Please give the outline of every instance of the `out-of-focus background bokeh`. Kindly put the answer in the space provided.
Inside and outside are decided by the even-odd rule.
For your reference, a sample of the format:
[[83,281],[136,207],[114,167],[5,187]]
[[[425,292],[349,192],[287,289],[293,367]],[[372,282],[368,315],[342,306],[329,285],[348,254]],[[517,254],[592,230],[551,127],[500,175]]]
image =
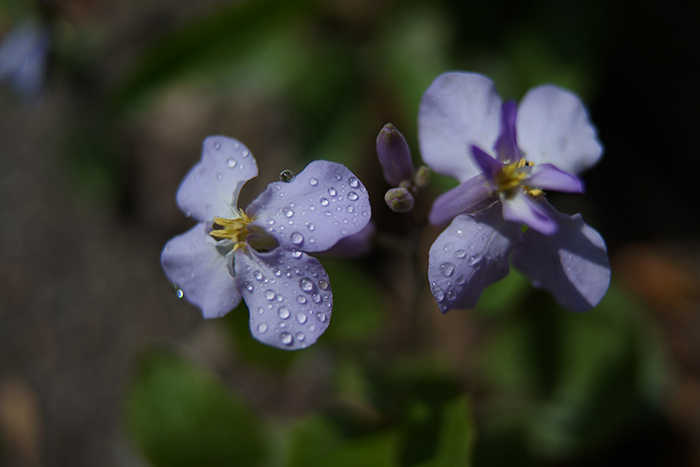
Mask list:
[[[141,467],[194,466],[700,466],[700,263],[697,129],[700,92],[694,67],[700,45],[697,16],[687,2],[444,0],[151,0],[110,2],[102,0],[3,1],[0,5],[0,56],[9,61],[8,36],[31,48],[21,69],[0,71],[0,467],[72,466]],[[516,273],[486,291],[477,308],[440,314],[427,287],[427,251],[440,229],[410,227],[424,220],[434,197],[454,183],[435,175],[410,215],[393,214],[382,202],[386,189],[373,145],[382,125],[391,121],[407,137],[416,163],[420,162],[416,132],[417,102],[435,77],[448,70],[477,71],[492,78],[503,98],[519,99],[532,86],[551,82],[577,92],[587,104],[606,151],[601,163],[583,176],[588,190],[585,196],[550,196],[563,212],[580,212],[607,242],[612,264],[612,285],[599,307],[583,315],[566,312]],[[261,174],[244,188],[242,207],[287,168],[299,173],[310,160],[323,158],[346,164],[369,188],[378,235],[373,252],[356,260],[321,258],[332,280],[335,302],[332,326],[315,346],[293,354],[265,347],[250,338],[245,304],[218,320],[203,321],[197,309],[177,297],[158,264],[163,243],[193,224],[178,211],[173,196],[186,171],[199,159],[202,139],[215,133],[241,139],[256,156]]]

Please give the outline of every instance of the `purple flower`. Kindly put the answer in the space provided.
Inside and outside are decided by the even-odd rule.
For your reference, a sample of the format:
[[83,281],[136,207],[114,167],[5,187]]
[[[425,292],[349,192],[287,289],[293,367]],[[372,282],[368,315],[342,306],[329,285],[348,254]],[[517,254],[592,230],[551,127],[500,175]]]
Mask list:
[[326,161],[314,161],[295,177],[272,183],[244,210],[237,208],[238,195],[243,185],[258,174],[256,162],[249,150],[237,140],[221,136],[213,136],[204,140],[202,158],[186,176],[177,193],[177,203],[185,214],[199,221],[191,230],[170,240],[162,252],[161,261],[167,275],[190,302],[200,308],[205,318],[220,317],[238,305],[242,297],[249,308],[251,333],[259,341],[275,347],[291,350],[307,347],[315,342],[328,326],[332,310],[332,293],[328,276],[320,262],[306,253],[327,250],[343,238],[359,232],[368,224],[371,214],[367,191],[360,181],[343,165]]
[[6,81],[17,95],[24,98],[29,98],[37,96],[41,90],[43,84],[46,68],[49,43],[49,34],[45,28],[33,22],[26,22],[15,27],[0,41],[0,81]]
[[[422,97],[419,113],[419,138],[423,159],[435,172],[457,178],[460,185],[437,198],[429,216],[430,222],[436,225],[452,222],[430,247],[429,278],[431,289],[441,311],[473,307],[485,287],[505,277],[509,270],[509,257],[513,252],[513,264],[530,278],[534,286],[548,290],[562,306],[574,311],[585,311],[595,306],[605,293],[609,284],[610,272],[605,244],[599,234],[584,223],[580,215],[570,216],[559,213],[546,201],[543,190],[582,193],[584,184],[574,175],[596,164],[602,153],[602,148],[580,100],[572,93],[550,85],[540,86],[529,91],[518,106],[512,102],[501,102],[492,82],[482,75],[452,72],[439,76]],[[522,233],[521,223],[530,228]]]

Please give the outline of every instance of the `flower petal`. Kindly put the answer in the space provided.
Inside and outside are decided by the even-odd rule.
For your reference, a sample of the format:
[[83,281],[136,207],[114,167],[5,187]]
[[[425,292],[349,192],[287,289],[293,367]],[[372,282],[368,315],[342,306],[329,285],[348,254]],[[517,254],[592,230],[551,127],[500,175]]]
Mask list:
[[578,97],[569,92],[550,85],[546,85],[531,89],[522,100],[518,109],[516,124],[519,146],[525,158],[536,163],[552,163],[561,170],[574,174],[578,174],[594,165],[599,160],[603,149],[596,136],[596,129],[589,120],[586,110]]
[[595,306],[605,294],[610,280],[610,267],[605,244],[599,233],[585,224],[580,214],[572,216],[557,213],[557,220],[561,228],[556,235],[546,236],[531,230],[524,232],[524,243],[515,250],[513,256],[514,266],[528,276],[535,287],[542,288],[550,292],[561,306],[575,312],[587,311]]
[[429,278],[431,290],[441,311],[445,313],[453,308],[470,308],[474,306],[485,287],[505,277],[509,270],[508,258],[513,248],[521,242],[521,231],[518,225],[503,220],[499,207],[495,206],[487,210],[476,214],[462,214],[456,217],[447,229],[441,233],[431,247],[429,254]]
[[493,193],[489,181],[484,174],[480,174],[462,183],[456,187],[440,195],[434,202],[429,217],[430,223],[434,225],[442,225],[447,223],[459,214],[474,212],[485,207],[499,199]]
[[422,97],[419,110],[418,125],[420,148],[424,162],[437,173],[456,178],[461,183],[478,174],[480,170],[468,153],[470,146],[475,145],[489,150],[493,148],[499,133],[501,113],[501,102],[493,84],[488,78],[477,74],[467,73],[452,72],[443,74],[436,78]]
[[374,222],[370,221],[361,231],[341,239],[330,249],[323,252],[323,256],[346,258],[354,258],[366,255],[371,251],[372,245],[372,239],[377,231]]
[[358,232],[366,226],[372,215],[367,191],[361,182],[351,171],[341,164],[325,161],[315,161],[310,164],[290,182],[274,182],[252,202],[246,211],[255,220],[254,225],[264,228],[284,248],[312,252],[328,250],[342,238]]
[[17,94],[21,97],[30,98],[38,95],[41,90],[45,75],[50,38],[48,29],[31,21],[15,26],[0,42],[0,81],[6,80]]
[[503,168],[504,164],[487,153],[477,146],[470,146],[471,153],[474,160],[483,173],[487,180],[493,180],[496,174],[500,172]]
[[411,159],[409,147],[403,135],[395,128],[393,124],[387,123],[379,133],[376,140],[376,148],[378,159],[383,170],[384,178],[387,183],[393,186],[398,186],[402,180],[411,180],[414,170]]
[[551,164],[539,164],[532,167],[529,177],[523,181],[523,184],[532,187],[540,188],[546,190],[571,193],[583,193],[584,189],[583,182],[577,177],[561,170]]
[[177,202],[181,210],[186,214],[201,222],[213,219],[214,217],[237,218],[238,214],[235,210],[240,190],[245,183],[258,175],[258,169],[254,158],[246,146],[235,139],[222,136],[211,136],[204,140],[201,159],[190,171],[184,179],[179,188],[177,195]]
[[502,210],[504,219],[510,221],[524,224],[540,232],[545,235],[551,235],[557,232],[558,226],[556,222],[548,212],[548,210],[532,200],[525,193],[518,189],[512,197],[503,200],[503,205]]
[[201,309],[204,318],[213,318],[222,316],[237,306],[240,301],[241,297],[236,288],[235,281],[229,272],[228,265],[230,258],[226,258],[226,252],[220,252],[217,248],[214,241],[206,232],[205,224],[199,223],[183,234],[173,238],[166,245],[161,255],[161,263],[168,278],[184,293],[184,297],[190,302]]
[[495,146],[495,149],[501,162],[510,163],[520,161],[521,155],[517,142],[516,120],[517,110],[517,104],[511,101],[508,101],[502,104],[501,127],[500,134]]
[[289,251],[278,247],[267,253],[260,253],[251,248],[238,249],[234,253],[234,262],[237,284],[250,311],[250,327],[253,337],[262,343],[285,350],[294,350],[307,347],[315,343],[318,338],[328,327],[332,313],[333,299],[327,274],[318,260],[298,251]]

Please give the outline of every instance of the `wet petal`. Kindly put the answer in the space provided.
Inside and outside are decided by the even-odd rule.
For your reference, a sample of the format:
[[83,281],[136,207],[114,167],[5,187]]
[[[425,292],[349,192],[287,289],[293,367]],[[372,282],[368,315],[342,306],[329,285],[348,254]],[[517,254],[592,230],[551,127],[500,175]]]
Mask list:
[[333,299],[328,277],[319,261],[305,254],[278,248],[266,253],[260,253],[250,248],[236,250],[234,254],[236,281],[250,311],[250,327],[253,337],[262,343],[285,350],[294,350],[307,347],[315,343],[318,338],[328,327],[332,313]]
[[485,287],[505,277],[509,270],[508,258],[514,247],[521,242],[521,233],[520,226],[503,220],[498,205],[478,214],[463,214],[456,217],[450,225],[436,240],[431,247],[429,254],[429,278],[431,290],[441,311],[444,313],[453,308],[470,308],[474,306]]
[[217,216],[229,219],[239,217],[233,208],[237,207],[237,201],[240,190],[247,181],[257,176],[258,172],[256,161],[246,146],[234,139],[222,136],[211,136],[204,140],[201,159],[190,171],[181,184],[177,194],[177,202],[181,210],[186,214],[201,222],[210,220]]
[[532,187],[540,188],[546,190],[571,193],[583,193],[584,189],[583,182],[577,177],[561,170],[551,164],[539,164],[532,167],[530,176],[522,182],[523,184]]
[[501,103],[493,83],[487,78],[478,74],[451,72],[440,75],[431,85],[422,98],[419,109],[418,124],[420,147],[424,162],[436,172],[456,179],[463,182],[476,175],[481,171],[471,157],[468,151],[472,145],[488,149],[493,148],[499,133],[501,113]]
[[441,195],[435,200],[429,215],[429,220],[432,225],[442,225],[448,223],[458,214],[474,212],[485,207],[499,199],[493,193],[489,181],[482,173],[470,179],[449,191]]
[[592,166],[599,160],[603,149],[596,136],[596,129],[589,120],[587,113],[580,99],[572,93],[550,85],[546,85],[531,89],[520,103],[516,123],[519,146],[525,158],[536,163],[551,163],[565,172],[577,174]]
[[351,171],[341,164],[325,161],[313,161],[291,182],[274,182],[252,202],[246,211],[248,215],[255,219],[254,224],[268,231],[282,247],[310,252],[324,251],[336,244],[340,239],[358,232],[366,226],[372,215],[367,191],[361,182]]
[[330,249],[323,252],[323,256],[350,258],[362,256],[370,252],[372,245],[372,239],[377,230],[374,222],[370,221],[362,230],[352,235],[345,237],[340,240]]
[[498,154],[498,158],[502,162],[510,163],[519,161],[521,158],[521,154],[517,144],[516,120],[517,110],[517,104],[511,101],[502,104],[501,127],[499,137],[496,143],[495,149]]
[[161,262],[167,276],[184,294],[184,298],[196,306],[200,308],[205,318],[213,318],[222,316],[237,306],[240,301],[241,297],[236,288],[235,282],[228,269],[228,260],[225,255],[226,251],[218,251],[211,237],[206,233],[204,223],[199,223],[183,234],[173,238],[166,245],[161,255]]
[[610,267],[605,244],[599,233],[585,224],[580,214],[572,216],[557,213],[557,221],[561,227],[556,235],[546,236],[528,229],[524,234],[524,243],[515,250],[513,256],[514,266],[528,276],[535,287],[544,289],[551,293],[560,305],[572,311],[580,312],[589,310],[599,302],[607,290],[610,279]]
[[532,200],[530,197],[518,189],[513,196],[503,200],[503,218],[509,221],[524,224],[540,232],[545,235],[551,235],[557,232],[558,226],[556,222],[547,210],[540,204]]

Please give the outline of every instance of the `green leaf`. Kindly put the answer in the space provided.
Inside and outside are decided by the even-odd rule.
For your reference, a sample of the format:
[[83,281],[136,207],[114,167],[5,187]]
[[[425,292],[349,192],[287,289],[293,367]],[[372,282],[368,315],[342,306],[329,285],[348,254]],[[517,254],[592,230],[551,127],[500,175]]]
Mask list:
[[292,430],[288,467],[350,467],[365,466],[380,467],[385,466],[389,467],[397,465],[395,459],[397,439],[396,433],[392,431],[386,431],[355,437],[344,436],[331,421],[324,417],[314,416],[300,422]]
[[128,391],[126,403],[126,423],[129,432],[148,460],[156,467],[179,467],[256,466],[260,465],[263,454],[260,423],[242,402],[238,400],[210,376],[181,358],[167,352],[150,352],[141,362],[135,380]]

